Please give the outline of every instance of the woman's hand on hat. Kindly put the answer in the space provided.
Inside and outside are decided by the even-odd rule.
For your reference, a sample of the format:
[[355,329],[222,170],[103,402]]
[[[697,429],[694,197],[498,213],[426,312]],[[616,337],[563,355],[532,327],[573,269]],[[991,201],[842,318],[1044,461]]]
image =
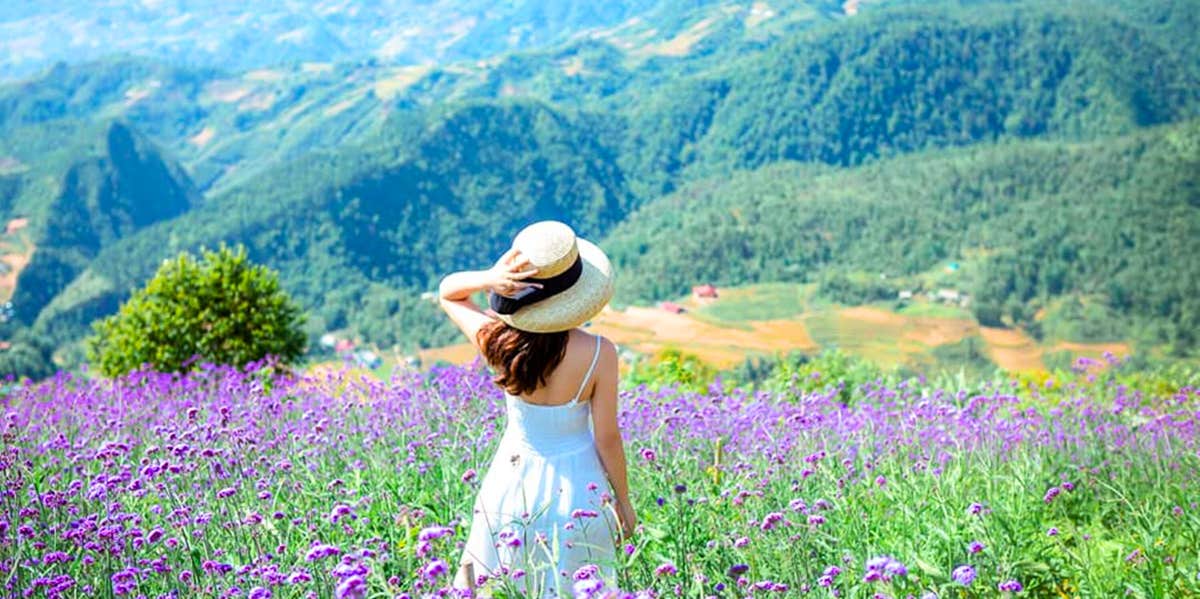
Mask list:
[[510,248],[496,263],[488,272],[488,286],[491,291],[503,296],[512,296],[523,290],[531,287],[536,288],[542,287],[539,283],[526,282],[525,279],[536,275],[538,271],[516,248]]

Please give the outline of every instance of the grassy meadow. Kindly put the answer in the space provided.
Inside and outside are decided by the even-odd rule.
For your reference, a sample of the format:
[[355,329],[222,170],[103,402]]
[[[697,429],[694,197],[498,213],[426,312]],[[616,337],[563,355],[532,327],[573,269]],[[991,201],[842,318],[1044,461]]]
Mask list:
[[[872,597],[1187,597],[1200,595],[1199,393],[1194,375],[1150,382],[1123,374],[1115,364],[1081,358],[1068,377],[977,382],[889,377],[855,380],[831,360],[777,373],[763,391],[687,391],[671,385],[626,386],[621,397],[632,491],[640,521],[637,533],[620,546],[616,579],[599,579],[590,568],[557,576],[559,593],[568,597],[742,597],[755,596]],[[302,376],[272,375],[266,370],[207,367],[188,375],[138,373],[110,381],[62,376],[10,392],[0,407],[6,449],[0,458],[0,578],[9,597],[445,597],[470,517],[473,496],[503,426],[503,399],[477,367],[439,367],[382,381],[340,370]],[[523,597],[530,563],[486,575],[481,596]],[[611,514],[583,515],[580,525],[609,526]]]

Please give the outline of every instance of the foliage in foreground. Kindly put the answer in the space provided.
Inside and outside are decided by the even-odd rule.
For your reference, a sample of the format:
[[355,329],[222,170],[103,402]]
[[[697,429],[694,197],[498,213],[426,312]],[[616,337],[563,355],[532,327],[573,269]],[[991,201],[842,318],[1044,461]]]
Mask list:
[[242,366],[271,355],[290,363],[299,358],[304,350],[306,339],[301,329],[302,317],[299,307],[284,293],[274,272],[250,262],[243,247],[236,251],[223,247],[217,251],[203,251],[199,259],[186,252],[161,266],[157,274],[112,316],[95,323],[96,334],[90,341],[89,356],[107,376],[117,376],[148,365],[155,370],[170,372],[186,369],[198,359],[218,363]]
[[[598,587],[644,590],[643,596],[738,596],[769,594],[827,596],[998,596],[1189,596],[1200,592],[1200,509],[1198,497],[1200,391],[1186,387],[1164,396],[1148,396],[1116,383],[1098,364],[1082,361],[1079,380],[986,384],[971,392],[913,381],[857,384],[847,405],[837,385],[815,391],[699,393],[635,388],[624,392],[622,413],[640,530],[620,556],[618,580],[595,581],[587,569],[562,581],[563,591],[590,598]],[[473,494],[503,425],[503,399],[481,369],[444,368],[380,382],[337,372],[298,380],[247,369],[207,367],[185,374],[136,373],[116,380],[83,380],[66,375],[17,391],[2,403],[5,451],[0,458],[0,572],[5,594],[131,596],[169,593],[262,597],[424,596],[446,586],[469,520]],[[520,564],[489,582],[509,597],[527,580]],[[604,525],[603,515],[580,514],[581,524]]]

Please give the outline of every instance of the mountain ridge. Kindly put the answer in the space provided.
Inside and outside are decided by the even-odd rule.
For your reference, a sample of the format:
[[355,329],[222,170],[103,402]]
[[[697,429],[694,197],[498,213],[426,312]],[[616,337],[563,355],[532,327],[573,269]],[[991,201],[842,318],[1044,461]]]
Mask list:
[[[790,185],[843,169],[864,177],[911,157],[913,168],[942,173],[930,188],[956,181],[954,172],[930,164],[953,149],[1015,168],[1038,168],[990,147],[1041,141],[1059,149],[1047,157],[1078,183],[1119,179],[1122,190],[1146,193],[1155,183],[1138,179],[1154,170],[1094,172],[1057,156],[1079,150],[1096,160],[1117,160],[1095,148],[1109,141],[1127,149],[1138,132],[1191,140],[1189,125],[1200,113],[1200,70],[1170,2],[1046,6],[1019,1],[900,6],[875,5],[852,18],[836,18],[806,3],[763,24],[745,25],[740,7],[718,20],[706,5],[678,12],[664,38],[644,34],[644,24],[526,52],[507,52],[482,61],[419,67],[357,63],[240,72],[178,66],[139,58],[51,69],[40,79],[0,88],[0,186],[2,216],[29,218],[41,261],[22,271],[19,328],[0,326],[0,335],[40,339],[64,366],[83,359],[75,347],[91,320],[108,313],[170,253],[225,243],[245,243],[254,259],[280,270],[286,285],[311,312],[309,335],[346,330],[382,347],[412,348],[442,344],[454,333],[419,296],[446,270],[477,266],[478,258],[500,253],[512,232],[533,218],[571,221],[583,236],[612,242],[633,283],[653,293],[620,297],[642,301],[670,298],[695,280],[725,281],[691,259],[662,272],[630,262],[644,244],[670,239],[698,206],[676,205],[671,224],[635,243],[621,236],[647,208],[710,184],[730,190],[744,205],[724,207],[743,214],[758,212],[763,197],[748,180],[779,175]],[[994,261],[955,254],[969,249],[914,221],[925,239],[886,251],[905,278],[957,257],[972,269],[988,267],[1003,289],[972,288],[981,299],[980,322],[1035,327],[1031,312],[1050,311],[1049,334],[1069,337],[1111,315],[1147,342],[1186,349],[1195,343],[1168,331],[1170,319],[1186,322],[1186,290],[1158,290],[1166,308],[1047,269],[1005,246]],[[818,281],[824,294],[870,297],[896,290],[864,281],[862,248],[823,244],[821,236],[869,221],[867,214],[843,222],[830,212],[831,221],[788,231],[775,243],[747,242],[711,265],[758,272],[793,250],[804,264],[837,264]],[[100,157],[116,155],[100,141],[115,123],[138,123],[133,138],[163,157],[159,184],[169,197],[190,199],[161,214],[147,198],[148,220],[95,221],[95,201],[112,182]],[[40,232],[71,214],[99,239],[59,248]],[[958,219],[922,212],[951,231],[979,230],[984,214],[952,208]],[[996,190],[963,187],[965,205],[1024,201]],[[1068,243],[1035,248],[1038,256],[1081,256],[1090,240],[1070,238]],[[1188,181],[1156,174],[1170,200],[1187,202]],[[1029,197],[1049,198],[1036,180],[1012,178],[1010,183]],[[682,35],[688,52],[674,56],[661,45]],[[845,255],[844,261],[805,255],[813,247]],[[1178,204],[1150,204],[1160,218],[1171,218]],[[1142,261],[1149,246],[1133,240],[1130,261]],[[1075,234],[1069,222],[1046,222],[1057,235]],[[721,237],[695,253],[729,250]],[[998,180],[985,169],[965,169],[983,180]],[[778,270],[775,280],[793,280],[800,272]],[[1013,280],[1013,273],[1033,272],[1031,282]]]

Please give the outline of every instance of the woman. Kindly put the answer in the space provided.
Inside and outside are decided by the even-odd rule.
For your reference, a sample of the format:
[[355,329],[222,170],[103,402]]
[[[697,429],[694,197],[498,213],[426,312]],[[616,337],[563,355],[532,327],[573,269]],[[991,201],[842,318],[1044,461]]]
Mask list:
[[[584,565],[596,565],[603,576],[612,580],[614,555],[613,523],[629,536],[636,521],[629,501],[624,447],[616,419],[618,363],[614,344],[578,328],[599,312],[612,296],[613,284],[610,262],[598,247],[576,236],[566,224],[550,221],[532,224],[517,235],[510,250],[489,270],[452,273],[440,285],[440,304],[452,320],[476,346],[494,372],[494,382],[505,391],[508,423],[475,502],[472,524],[455,585],[464,589],[495,579],[512,582],[530,596],[552,596],[571,588],[573,574]],[[489,311],[480,310],[469,298],[478,291],[488,292]]]

